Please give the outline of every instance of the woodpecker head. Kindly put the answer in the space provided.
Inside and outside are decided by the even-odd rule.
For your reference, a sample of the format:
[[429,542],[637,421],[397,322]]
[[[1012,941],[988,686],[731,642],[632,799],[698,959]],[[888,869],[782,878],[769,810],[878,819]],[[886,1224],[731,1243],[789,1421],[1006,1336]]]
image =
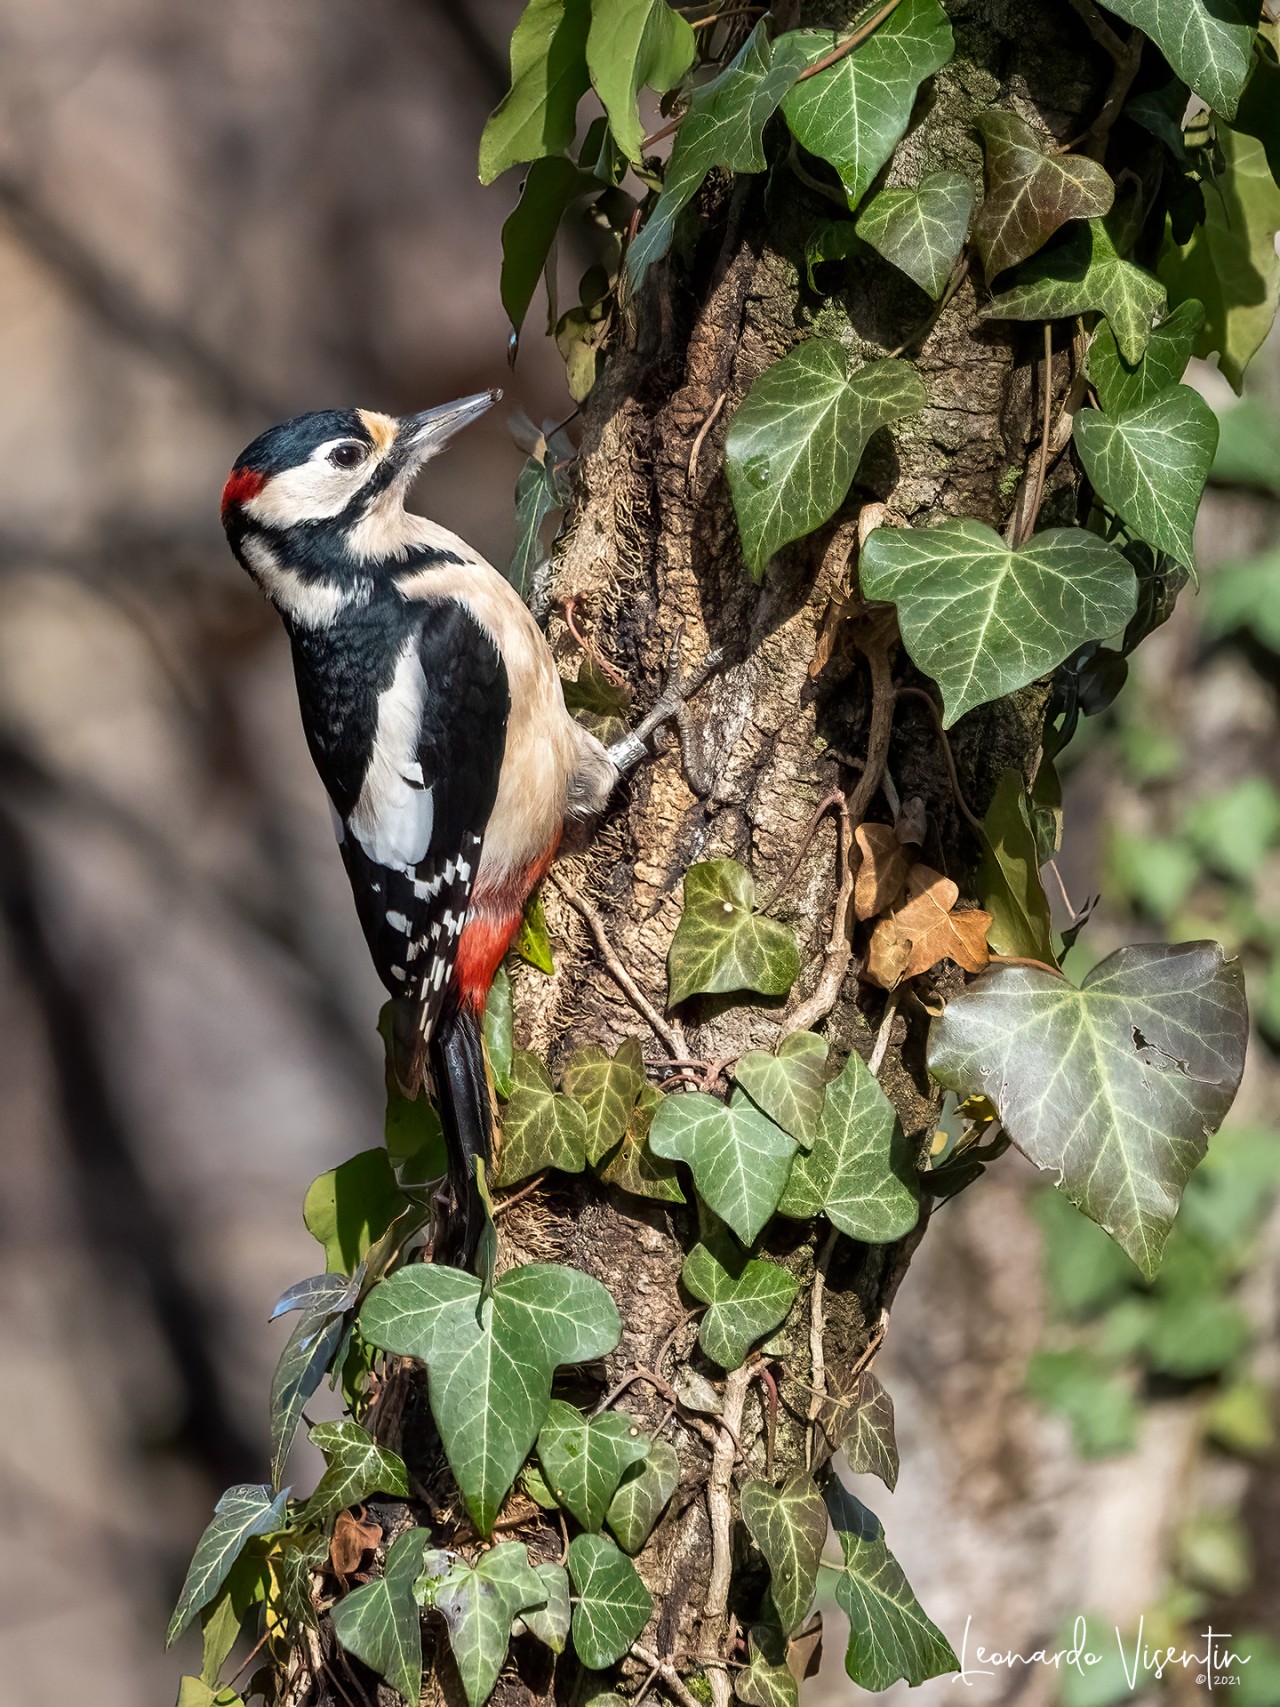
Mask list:
[[462,429],[500,398],[500,391],[488,391],[402,419],[367,410],[317,411],[299,416],[261,434],[239,457],[222,493],[222,521],[234,554],[285,617],[302,626],[314,627],[331,620],[345,605],[367,601],[382,567],[403,563],[443,531],[405,511],[406,496],[416,473]]

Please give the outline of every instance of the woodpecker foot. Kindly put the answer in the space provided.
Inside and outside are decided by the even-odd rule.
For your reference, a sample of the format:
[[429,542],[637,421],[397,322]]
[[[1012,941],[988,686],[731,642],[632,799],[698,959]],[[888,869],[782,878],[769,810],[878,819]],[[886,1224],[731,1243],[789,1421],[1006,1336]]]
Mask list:
[[663,690],[655,704],[638,725],[608,749],[608,755],[620,774],[626,775],[650,755],[647,743],[651,736],[675,719],[684,705],[719,668],[724,660],[724,649],[715,647],[687,677],[680,674],[680,653],[683,630],[683,623],[676,630],[669,654]]

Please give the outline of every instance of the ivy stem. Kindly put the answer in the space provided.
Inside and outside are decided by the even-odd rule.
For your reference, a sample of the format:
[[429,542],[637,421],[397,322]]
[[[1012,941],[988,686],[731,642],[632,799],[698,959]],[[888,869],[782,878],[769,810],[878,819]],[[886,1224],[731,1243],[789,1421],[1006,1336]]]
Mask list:
[[651,1650],[637,1643],[633,1644],[632,1652],[658,1676],[674,1698],[683,1707],[704,1707],[686,1686],[672,1662],[661,1658]]
[[948,771],[956,804],[972,829],[981,836],[985,834],[982,822],[969,806],[961,787],[949,739],[936,703],[925,690],[911,686],[900,686],[897,690],[897,697],[909,696],[920,700],[928,707],[938,734]]
[[609,942],[602,920],[592,905],[560,875],[554,872],[548,875],[547,881],[582,917],[592,935],[605,966],[634,1007],[646,1020],[674,1057],[689,1058],[689,1044],[678,1021],[667,1023],[652,1005],[623,965]]
[[825,1287],[827,1275],[838,1237],[838,1230],[831,1227],[816,1257],[811,1295],[810,1336],[812,1395],[808,1411],[806,1435],[806,1468],[813,1469],[817,1424],[827,1397],[825,1365]]
[[[712,1542],[712,1561],[705,1606],[705,1620],[716,1632],[713,1642],[718,1654],[723,1648],[722,1633],[727,1612],[731,1580],[732,1552],[732,1473],[737,1454],[735,1442],[741,1431],[745,1397],[754,1375],[749,1365],[745,1364],[729,1374],[725,1385],[723,1411],[715,1420],[720,1430],[712,1457],[707,1486],[707,1500]],[[708,1665],[708,1676],[714,1707],[730,1707],[732,1693],[729,1675],[717,1665],[714,1670]]]
[[1018,542],[1021,547],[1034,530],[1042,503],[1049,459],[1052,417],[1053,377],[1052,322],[1046,321],[1044,327],[1043,413],[1040,451],[1028,514]]
[[800,73],[797,83],[813,77],[837,63],[869,38],[898,7],[900,0],[888,0],[870,19],[856,29],[830,52]]

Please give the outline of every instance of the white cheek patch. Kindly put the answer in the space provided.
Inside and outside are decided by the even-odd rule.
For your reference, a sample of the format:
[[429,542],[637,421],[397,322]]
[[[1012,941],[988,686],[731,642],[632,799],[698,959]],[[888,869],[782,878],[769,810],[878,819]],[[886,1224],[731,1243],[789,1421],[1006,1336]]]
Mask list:
[[410,640],[402,651],[391,685],[379,695],[376,736],[357,802],[348,820],[349,828],[367,856],[376,863],[403,871],[424,859],[431,841],[434,818],[433,790],[425,785],[417,755],[426,687],[415,640]]
[[259,492],[242,506],[246,515],[269,527],[287,527],[310,521],[330,519],[340,514],[377,468],[379,458],[372,455],[354,468],[338,468],[328,460],[328,452],[343,440],[336,439],[319,447],[306,462],[271,476]]

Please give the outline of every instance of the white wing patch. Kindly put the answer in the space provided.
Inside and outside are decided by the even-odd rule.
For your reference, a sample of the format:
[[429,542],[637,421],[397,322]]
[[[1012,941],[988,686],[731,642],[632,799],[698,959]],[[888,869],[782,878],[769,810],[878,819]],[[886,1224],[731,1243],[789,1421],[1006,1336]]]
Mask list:
[[426,687],[415,637],[405,643],[390,686],[379,695],[375,741],[357,801],[347,824],[366,856],[377,864],[406,871],[424,858],[431,841],[434,816],[433,791],[426,783],[417,757]]

